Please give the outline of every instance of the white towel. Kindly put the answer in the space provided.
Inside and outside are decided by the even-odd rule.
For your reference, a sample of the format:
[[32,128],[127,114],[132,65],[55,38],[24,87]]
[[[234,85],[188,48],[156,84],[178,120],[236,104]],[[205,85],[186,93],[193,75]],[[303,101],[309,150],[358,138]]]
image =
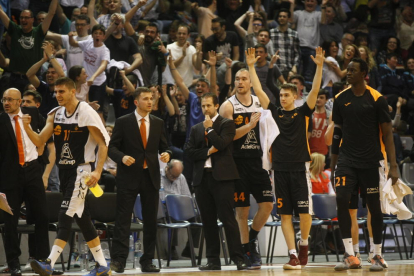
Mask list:
[[[125,67],[129,67],[132,66],[128,63],[123,61],[116,61],[113,59],[111,60],[110,60],[107,66],[107,70],[108,70],[112,67],[116,67],[121,70],[125,68]],[[142,76],[139,70],[137,69],[133,70],[132,73],[136,75],[142,85],[144,83],[143,80]]]
[[278,127],[275,121],[272,116],[271,110],[261,110],[261,116],[259,121],[260,135],[260,139],[261,147],[263,152],[262,159],[262,165],[263,169],[268,170],[272,170],[272,161],[270,157],[270,150],[273,143],[276,138],[280,132]]
[[380,189],[381,209],[384,214],[392,214],[397,215],[398,220],[404,220],[412,218],[412,214],[403,202],[403,197],[408,194],[412,194],[413,193],[411,189],[399,179],[395,185],[392,185],[392,181],[390,178],[385,184],[381,185]]
[[92,126],[98,128],[101,132],[105,140],[106,146],[107,144],[108,147],[110,138],[105,128],[99,115],[98,114],[88,103],[84,102],[80,102],[79,105],[79,118],[78,123],[79,127]]

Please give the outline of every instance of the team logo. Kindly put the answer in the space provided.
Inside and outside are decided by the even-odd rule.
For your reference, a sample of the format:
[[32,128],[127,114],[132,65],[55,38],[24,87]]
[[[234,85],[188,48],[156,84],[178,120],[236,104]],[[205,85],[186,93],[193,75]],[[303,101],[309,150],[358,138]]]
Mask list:
[[[74,160],[73,159],[73,156],[69,147],[69,145],[70,144],[66,143],[62,145],[61,157],[59,163],[59,164],[64,165],[74,165],[76,161]],[[72,159],[72,160],[66,160],[68,159]]]
[[32,49],[34,45],[34,37],[30,36],[26,36],[22,35],[20,39],[18,39],[19,44],[20,42],[21,47],[27,50],[28,49]]
[[347,106],[351,104],[351,102],[347,103],[344,105]]
[[243,122],[243,116],[239,115],[236,119],[234,119],[235,124],[238,125],[242,124]]
[[61,133],[61,127],[62,126],[58,125],[54,128],[54,135],[60,135]]

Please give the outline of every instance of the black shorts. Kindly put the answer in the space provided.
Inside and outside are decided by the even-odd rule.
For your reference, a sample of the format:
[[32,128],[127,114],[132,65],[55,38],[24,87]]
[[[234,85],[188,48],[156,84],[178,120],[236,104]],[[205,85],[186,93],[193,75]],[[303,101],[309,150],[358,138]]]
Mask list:
[[277,210],[277,214],[291,215],[294,210],[296,215],[303,213],[309,214],[313,214],[312,204],[311,199],[311,185],[310,176],[308,171],[275,171],[274,173]]
[[273,193],[269,173],[262,168],[262,162],[261,158],[253,158],[239,159],[235,158],[235,162],[239,173],[240,179],[235,182],[235,193],[234,197],[235,203],[235,207],[246,207],[250,206],[250,194],[252,194],[256,200],[257,203],[268,202],[273,202]]
[[84,184],[81,183],[81,176],[79,170],[82,169],[85,171],[91,172],[91,167],[88,163],[87,165],[81,165],[76,168],[70,169],[59,169],[60,187],[61,191],[63,194],[63,200],[61,205],[61,209],[65,211],[66,215],[73,217],[76,213],[80,218],[84,211],[89,214],[85,204],[86,196],[88,192],[88,187]]
[[362,169],[350,167],[342,165],[337,165],[335,172],[335,186],[337,194],[351,194],[351,202],[353,197],[355,197],[355,192],[359,189],[361,197],[364,198],[368,196],[376,194],[379,196],[380,182],[386,181],[385,170],[382,161],[381,166],[372,168],[364,168]]
[[95,101],[97,101],[100,106],[98,110],[96,111],[101,112],[103,112],[105,107],[108,103],[109,101],[108,96],[106,92],[106,82],[102,83],[104,84],[98,85],[100,86],[94,85],[90,86],[89,91],[89,100],[90,102]]

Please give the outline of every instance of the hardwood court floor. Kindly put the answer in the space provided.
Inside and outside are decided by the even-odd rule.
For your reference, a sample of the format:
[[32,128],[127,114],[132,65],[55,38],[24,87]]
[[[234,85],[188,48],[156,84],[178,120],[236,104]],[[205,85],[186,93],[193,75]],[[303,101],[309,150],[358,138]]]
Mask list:
[[[152,273],[152,275],[165,275],[204,276],[255,276],[266,276],[301,275],[321,276],[342,275],[351,275],[355,276],[359,275],[394,276],[409,276],[414,275],[414,260],[396,261],[388,261],[389,268],[381,272],[369,272],[369,265],[365,262],[362,269],[344,271],[340,272],[335,272],[334,267],[336,263],[332,262],[328,263],[312,263],[302,270],[293,270],[287,271],[282,269],[282,264],[263,265],[261,270],[255,270],[237,271],[235,266],[222,266],[222,271],[206,271],[202,272],[195,268],[181,267],[163,268],[159,274]],[[131,276],[144,274],[140,270],[128,269],[123,273],[113,273],[112,276],[123,275]],[[77,276],[86,274],[79,271],[80,270],[74,271],[64,272],[66,276],[72,275]],[[36,275],[32,273],[24,273],[24,275]]]

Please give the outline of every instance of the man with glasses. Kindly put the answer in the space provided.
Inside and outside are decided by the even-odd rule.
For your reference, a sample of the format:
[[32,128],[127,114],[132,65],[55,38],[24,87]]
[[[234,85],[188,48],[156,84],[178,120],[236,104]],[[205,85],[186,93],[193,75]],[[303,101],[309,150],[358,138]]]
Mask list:
[[57,7],[58,0],[53,0],[50,4],[48,13],[43,22],[38,27],[33,27],[34,21],[34,16],[32,11],[28,10],[23,10],[20,15],[20,26],[13,22],[1,8],[0,11],[0,19],[5,27],[8,31],[8,34],[11,38],[11,43],[10,47],[12,50],[10,53],[10,64],[9,69],[12,73],[10,79],[10,83],[18,89],[22,91],[29,82],[25,74],[32,65],[42,58],[43,54],[41,47],[46,34],[50,26]]
[[347,45],[352,44],[354,44],[355,36],[349,33],[344,33],[342,37],[341,41],[338,46],[338,54],[336,55],[340,56],[342,55],[343,49],[345,49]]
[[[82,66],[84,60],[83,51],[78,47],[74,47],[69,44],[69,35],[61,35],[56,33],[48,32],[46,36],[46,39],[55,41],[57,44],[61,44],[66,50],[66,54],[67,56],[66,61],[66,65],[68,69],[76,65]],[[76,31],[77,35],[73,37],[77,41],[82,41],[90,39],[92,35],[89,35],[90,24],[90,20],[88,16],[82,14],[76,17],[75,23]]]
[[38,161],[38,150],[35,145],[31,142],[24,129],[22,119],[24,114],[29,114],[33,119],[30,125],[33,130],[37,131],[42,129],[44,125],[44,121],[36,107],[20,107],[22,101],[20,91],[14,88],[5,91],[1,100],[5,113],[0,114],[0,158],[0,191],[6,195],[9,204],[14,213],[13,215],[6,213],[3,214],[5,223],[4,234],[4,241],[6,260],[12,276],[21,276],[21,271],[19,259],[21,254],[20,243],[18,238],[17,227],[20,214],[19,210],[23,201],[27,202],[27,206],[34,206],[29,210],[35,225],[35,250],[30,254],[37,259],[43,259],[47,257],[49,253],[48,226],[48,213],[46,205],[45,191],[42,179],[43,170]]

